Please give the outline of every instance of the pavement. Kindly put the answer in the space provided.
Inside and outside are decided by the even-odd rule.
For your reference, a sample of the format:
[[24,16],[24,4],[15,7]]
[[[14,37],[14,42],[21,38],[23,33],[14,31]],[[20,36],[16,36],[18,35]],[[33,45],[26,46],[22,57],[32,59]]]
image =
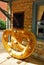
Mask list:
[[2,40],[2,35],[3,31],[2,34],[0,31],[0,65],[44,65],[44,62],[35,58],[31,55],[31,56],[23,60],[19,60],[10,56],[8,52],[6,52],[4,48],[1,40]]

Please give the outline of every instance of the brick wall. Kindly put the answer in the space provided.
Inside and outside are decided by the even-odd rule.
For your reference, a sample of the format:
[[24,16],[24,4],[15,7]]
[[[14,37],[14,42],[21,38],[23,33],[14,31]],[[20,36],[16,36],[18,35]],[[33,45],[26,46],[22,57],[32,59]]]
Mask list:
[[12,3],[12,7],[13,13],[20,12],[24,12],[24,29],[29,30],[33,29],[32,28],[31,23],[32,25],[32,10],[33,0],[32,1],[30,0],[19,0],[21,1],[17,1]]

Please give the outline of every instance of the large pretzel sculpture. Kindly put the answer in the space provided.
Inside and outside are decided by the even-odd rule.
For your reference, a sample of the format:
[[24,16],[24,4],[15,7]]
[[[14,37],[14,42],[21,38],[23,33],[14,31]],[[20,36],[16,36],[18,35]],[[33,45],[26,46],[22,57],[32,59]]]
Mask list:
[[[9,51],[9,54],[13,57],[20,59],[24,59],[31,55],[33,51],[36,44],[36,40],[35,36],[32,32],[28,32],[20,30],[16,30],[12,29],[13,30],[5,30],[2,36],[2,41],[5,48],[8,53]],[[8,41],[8,37],[10,36],[10,41]]]

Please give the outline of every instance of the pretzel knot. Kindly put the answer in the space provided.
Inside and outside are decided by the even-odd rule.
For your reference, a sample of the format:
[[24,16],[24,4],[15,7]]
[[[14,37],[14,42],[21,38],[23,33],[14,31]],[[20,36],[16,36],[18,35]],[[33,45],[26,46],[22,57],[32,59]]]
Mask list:
[[34,50],[36,43],[36,39],[35,35],[31,32],[24,31],[20,30],[16,30],[12,29],[13,30],[6,30],[3,32],[2,39],[3,44],[6,50],[12,57],[20,59],[24,59],[31,55]]

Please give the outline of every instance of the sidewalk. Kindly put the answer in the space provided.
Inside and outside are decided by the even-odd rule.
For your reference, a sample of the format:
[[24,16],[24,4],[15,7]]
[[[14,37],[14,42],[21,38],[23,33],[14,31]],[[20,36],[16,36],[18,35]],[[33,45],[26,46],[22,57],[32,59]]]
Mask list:
[[13,58],[7,53],[3,47],[3,45],[0,41],[0,65],[44,65],[44,63],[39,60],[36,59],[30,56],[30,57],[24,60],[20,60]]

